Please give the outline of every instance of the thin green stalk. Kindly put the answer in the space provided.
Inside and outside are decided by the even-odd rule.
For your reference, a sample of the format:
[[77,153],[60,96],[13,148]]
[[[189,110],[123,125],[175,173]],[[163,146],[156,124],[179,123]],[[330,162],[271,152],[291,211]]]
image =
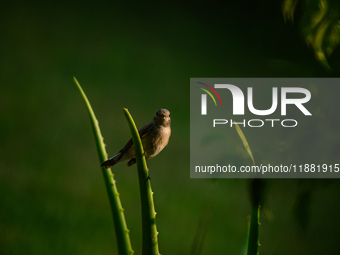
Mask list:
[[[104,167],[102,167],[102,171],[109,199],[114,222],[114,225],[116,234],[118,250],[119,255],[130,255],[134,253],[132,249],[130,240],[129,231],[127,227],[124,214],[124,210],[122,207],[115,181],[111,169],[107,169]],[[99,156],[101,163],[107,159],[107,155],[104,142],[101,133],[99,126],[98,120],[97,120],[90,104],[84,92],[74,76],[74,81],[78,88],[83,98],[87,108],[89,114],[92,126],[94,133],[96,144]]]
[[[250,222],[248,232],[248,236],[246,248],[246,255],[259,255],[259,228],[260,222],[259,224],[260,210],[260,204],[261,188],[263,188],[263,183],[258,179],[253,179],[251,182],[251,189],[250,189],[252,208]],[[247,150],[248,154],[252,160],[254,167],[255,165],[255,161],[252,154],[250,147],[245,136],[239,126],[233,121],[237,132],[242,141],[245,148]]]
[[158,234],[156,224],[156,213],[154,208],[153,193],[151,188],[151,184],[148,173],[148,169],[146,163],[144,152],[140,137],[136,126],[128,110],[124,108],[124,113],[129,125],[132,136],[134,147],[135,145],[135,152],[137,164],[138,173],[140,190],[141,201],[142,219],[142,231],[143,235],[142,240],[142,255],[159,255],[158,242]]
[[247,251],[247,255],[255,255],[259,254],[259,229],[260,221],[259,223],[260,213],[260,206],[253,205],[252,208],[251,214],[250,223],[248,234]]

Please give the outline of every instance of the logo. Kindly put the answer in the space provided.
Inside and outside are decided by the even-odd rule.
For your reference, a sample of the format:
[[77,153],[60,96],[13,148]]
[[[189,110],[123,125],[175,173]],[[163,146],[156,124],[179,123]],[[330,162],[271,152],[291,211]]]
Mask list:
[[[311,94],[309,90],[301,87],[280,87],[280,98],[278,95],[278,87],[272,87],[271,99],[272,103],[269,109],[255,109],[253,101],[253,87],[247,87],[247,106],[249,111],[253,114],[259,116],[267,116],[273,114],[277,109],[279,105],[281,116],[287,116],[287,105],[293,105],[306,116],[310,116],[312,115],[303,104],[307,103],[311,98]],[[203,85],[212,91],[216,95],[222,107],[222,101],[220,95],[215,89],[220,89],[219,91],[223,96],[224,91],[232,94],[232,109],[233,115],[245,115],[245,97],[243,91],[235,85],[229,84],[214,84],[214,88],[207,84],[200,82],[196,82]],[[295,127],[299,123],[294,119],[287,119],[283,120],[275,119],[267,119],[263,120],[259,119],[254,119],[247,121],[249,127],[262,127],[266,121],[271,123],[271,126],[274,127],[274,121],[280,121],[283,127]],[[217,106],[216,100],[210,91],[200,87],[196,87],[207,93],[201,95],[201,115],[207,115],[208,110],[207,108],[207,94],[210,96],[214,102],[215,106]],[[230,123],[231,127],[233,124],[233,120],[228,121],[227,119],[213,119],[213,128],[218,124],[225,124]],[[239,124],[246,126],[246,121],[245,119],[241,122],[235,122]],[[294,124],[288,125],[286,122],[291,122]],[[254,125],[254,123],[258,123],[258,125]]]
[[[207,96],[206,94],[202,94],[201,97],[201,113],[202,115],[206,115],[207,113]],[[219,100],[222,107],[222,102],[220,97],[216,90],[214,88],[207,84],[200,82],[196,82],[203,85],[210,89],[217,97]],[[206,92],[213,100],[215,104],[216,107],[217,105],[216,101],[215,99],[211,93],[207,90],[203,88],[199,87],[197,87],[197,88],[202,90]]]

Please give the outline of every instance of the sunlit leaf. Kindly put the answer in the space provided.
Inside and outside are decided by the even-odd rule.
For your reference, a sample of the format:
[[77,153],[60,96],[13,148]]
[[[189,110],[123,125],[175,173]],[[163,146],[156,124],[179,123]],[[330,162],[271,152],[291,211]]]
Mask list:
[[242,141],[244,146],[247,151],[253,162],[253,165],[255,165],[255,163],[251,150],[247,141],[242,131],[238,125],[233,120],[233,123],[235,126],[237,132]]

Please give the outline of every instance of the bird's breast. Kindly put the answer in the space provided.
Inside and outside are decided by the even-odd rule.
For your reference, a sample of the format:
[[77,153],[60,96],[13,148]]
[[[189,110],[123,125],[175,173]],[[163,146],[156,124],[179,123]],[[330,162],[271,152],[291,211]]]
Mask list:
[[152,158],[157,155],[160,151],[162,151],[164,147],[168,144],[171,134],[171,128],[169,127],[162,127],[162,126],[154,129],[149,132],[148,136],[147,136],[142,139],[144,149],[146,153],[146,158],[148,159]]

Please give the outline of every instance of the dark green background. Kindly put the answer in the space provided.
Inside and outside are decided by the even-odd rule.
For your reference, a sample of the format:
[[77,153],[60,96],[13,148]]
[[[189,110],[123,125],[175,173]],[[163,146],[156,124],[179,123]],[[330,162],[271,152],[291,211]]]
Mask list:
[[[337,77],[340,72],[339,52],[335,51],[329,60],[333,72],[328,74],[315,59],[312,50],[307,47],[300,33],[298,23],[284,23],[281,10],[281,1],[208,1],[135,2],[96,1],[1,1],[0,6],[0,152],[0,254],[117,254],[111,214],[88,116],[83,102],[72,80],[73,75],[78,78],[96,113],[110,155],[114,155],[131,136],[122,111],[124,107],[128,108],[139,128],[149,122],[157,109],[163,107],[171,111],[173,133],[169,144],[161,154],[148,163],[152,180],[157,217],[160,250],[161,254],[189,254],[194,235],[206,203],[212,201],[215,206],[201,254],[240,254],[246,238],[246,224],[250,211],[247,180],[198,180],[189,178],[189,77]],[[261,254],[339,254],[338,244],[340,220],[338,216],[340,188],[338,180],[267,180],[260,228]],[[141,250],[141,228],[138,180],[135,166],[127,169],[123,163],[113,168],[131,236],[133,249],[139,254]],[[261,153],[261,137],[247,137],[253,150]],[[241,142],[234,139],[235,155],[244,153]],[[339,123],[336,118],[332,124],[333,130],[339,130]],[[331,151],[338,158],[340,146]],[[329,95],[328,100],[338,100],[338,95]],[[297,21],[302,11],[299,7],[295,16]],[[331,132],[328,139],[339,141]],[[259,154],[254,153],[255,160]]]

